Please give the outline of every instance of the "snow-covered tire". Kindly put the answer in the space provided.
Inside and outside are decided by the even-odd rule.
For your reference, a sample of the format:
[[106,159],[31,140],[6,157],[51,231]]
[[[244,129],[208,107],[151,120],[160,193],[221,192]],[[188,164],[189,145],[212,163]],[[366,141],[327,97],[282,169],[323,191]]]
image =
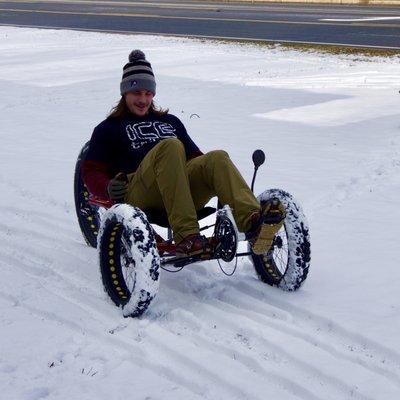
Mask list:
[[85,185],[84,185],[81,173],[81,163],[85,158],[89,145],[89,141],[82,147],[75,166],[74,179],[74,194],[75,208],[78,221],[83,237],[88,245],[95,248],[97,245],[97,239],[99,227],[99,219],[98,208],[89,204],[89,193]]
[[[309,231],[307,221],[301,207],[289,193],[279,189],[269,189],[257,197],[260,202],[268,200],[272,198],[278,198],[282,203],[286,210],[286,217],[283,226],[275,237],[273,247],[268,253],[261,255],[251,254],[250,258],[260,279],[264,282],[272,286],[276,286],[287,291],[293,291],[298,289],[306,279],[309,269],[311,257]],[[251,248],[249,244],[249,252]]]
[[159,285],[159,276],[160,260],[153,231],[144,213],[139,209],[126,204],[117,204],[106,211],[102,216],[98,240],[98,248],[100,264],[100,270],[105,291],[116,305],[122,308],[123,317],[137,317],[144,313],[157,293]]

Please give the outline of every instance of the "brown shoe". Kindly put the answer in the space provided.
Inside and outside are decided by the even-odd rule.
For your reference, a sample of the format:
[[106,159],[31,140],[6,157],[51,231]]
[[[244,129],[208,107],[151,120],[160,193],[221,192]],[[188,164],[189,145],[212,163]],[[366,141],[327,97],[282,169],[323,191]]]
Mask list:
[[276,197],[270,200],[261,204],[261,211],[251,217],[252,223],[252,227],[246,236],[248,239],[252,247],[252,251],[256,254],[265,254],[271,247],[276,233],[280,230],[283,225],[286,214],[285,209],[281,202]]
[[211,251],[211,247],[206,237],[199,234],[191,234],[186,237],[180,242],[176,245],[176,257],[189,257],[197,255],[209,254]]

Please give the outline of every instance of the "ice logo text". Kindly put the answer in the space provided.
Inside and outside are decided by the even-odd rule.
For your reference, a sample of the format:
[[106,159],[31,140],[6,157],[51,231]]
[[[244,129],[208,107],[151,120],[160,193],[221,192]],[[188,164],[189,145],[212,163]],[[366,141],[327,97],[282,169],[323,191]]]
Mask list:
[[131,145],[134,149],[138,149],[147,143],[156,142],[163,139],[173,137],[177,137],[175,133],[175,128],[171,124],[163,122],[157,121],[151,122],[142,122],[126,126],[126,130],[128,137],[131,141]]

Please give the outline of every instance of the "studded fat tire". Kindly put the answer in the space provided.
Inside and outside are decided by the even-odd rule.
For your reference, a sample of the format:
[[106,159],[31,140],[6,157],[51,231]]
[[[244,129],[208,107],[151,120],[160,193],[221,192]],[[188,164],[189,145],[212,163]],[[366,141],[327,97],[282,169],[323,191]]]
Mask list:
[[126,204],[118,204],[103,213],[100,227],[98,241],[98,249],[101,275],[104,288],[106,292],[115,305],[122,308],[124,317],[138,317],[144,313],[156,295],[159,287],[159,276],[160,260],[153,231],[144,213],[139,209]]
[[[259,278],[264,282],[272,286],[278,287],[286,291],[293,291],[298,289],[303,283],[307,277],[309,270],[311,257],[309,230],[307,221],[301,207],[295,199],[288,193],[279,189],[269,189],[257,197],[259,201],[266,201],[274,198],[278,198],[284,206],[286,211],[286,217],[284,221],[283,229],[280,231],[280,235],[284,235],[287,242],[287,261],[283,270],[275,267],[273,262],[266,262],[270,255],[257,255],[252,253],[250,257]],[[249,252],[251,248],[249,244]]]
[[82,148],[76,162],[74,176],[74,195],[75,209],[81,231],[86,243],[90,246],[95,248],[97,245],[97,238],[99,227],[99,216],[97,207],[90,205],[88,201],[89,199],[89,193],[83,182],[81,171],[81,163],[85,158],[89,145],[88,141]]

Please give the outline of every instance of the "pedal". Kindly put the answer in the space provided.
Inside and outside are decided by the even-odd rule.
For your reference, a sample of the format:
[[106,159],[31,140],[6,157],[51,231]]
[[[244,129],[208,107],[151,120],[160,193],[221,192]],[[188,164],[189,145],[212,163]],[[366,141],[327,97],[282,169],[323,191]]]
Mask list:
[[286,212],[282,204],[279,199],[275,198],[274,198],[270,200],[269,204],[265,204],[267,209],[264,215],[263,216],[263,222],[270,225],[277,224],[284,220],[286,216]]

